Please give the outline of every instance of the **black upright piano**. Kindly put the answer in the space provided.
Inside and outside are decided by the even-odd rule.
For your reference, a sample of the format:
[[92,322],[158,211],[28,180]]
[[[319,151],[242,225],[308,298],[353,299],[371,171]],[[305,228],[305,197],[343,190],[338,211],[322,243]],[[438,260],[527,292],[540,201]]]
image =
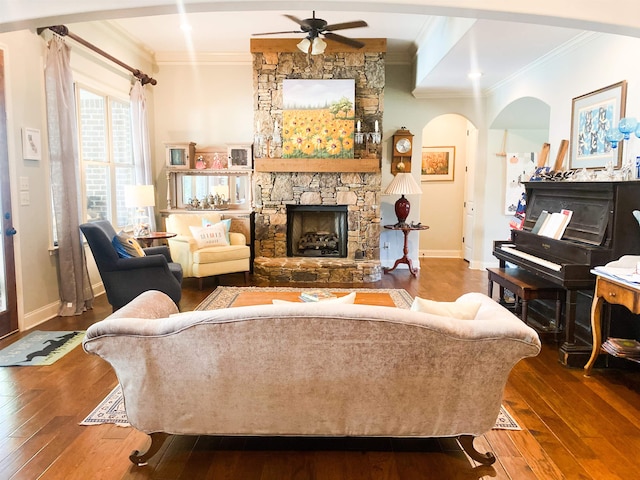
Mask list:
[[[583,367],[591,353],[590,303],[593,296],[595,276],[589,272],[593,267],[605,264],[626,254],[640,254],[640,226],[633,215],[633,210],[640,210],[640,181],[573,182],[534,181],[525,183],[527,205],[523,230],[512,230],[510,241],[494,241],[493,255],[499,259],[501,268],[507,262],[552,282],[565,289],[566,299],[563,310],[563,325],[558,326],[564,340],[559,349],[559,359],[565,365]],[[572,210],[573,214],[562,238],[558,240],[538,235],[531,232],[542,211],[553,213],[564,209]]]

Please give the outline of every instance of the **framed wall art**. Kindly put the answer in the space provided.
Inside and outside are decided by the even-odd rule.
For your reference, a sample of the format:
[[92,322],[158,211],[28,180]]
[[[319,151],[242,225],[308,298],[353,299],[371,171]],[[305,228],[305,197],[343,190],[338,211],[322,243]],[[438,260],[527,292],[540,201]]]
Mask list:
[[333,159],[354,158],[355,86],[355,79],[284,79],[283,87],[282,158],[320,158]]
[[22,130],[23,159],[28,160],[41,160],[41,137],[40,130],[33,128],[24,127]]
[[612,161],[615,168],[620,168],[622,163],[623,148],[613,148],[610,142],[606,139],[606,135],[609,130],[617,128],[619,121],[625,115],[627,82],[623,81],[575,98],[572,101],[570,153],[569,165],[570,169],[595,168],[602,168]]
[[422,147],[421,178],[421,182],[436,181],[453,181],[454,177],[455,153],[455,146],[443,146],[441,147]]

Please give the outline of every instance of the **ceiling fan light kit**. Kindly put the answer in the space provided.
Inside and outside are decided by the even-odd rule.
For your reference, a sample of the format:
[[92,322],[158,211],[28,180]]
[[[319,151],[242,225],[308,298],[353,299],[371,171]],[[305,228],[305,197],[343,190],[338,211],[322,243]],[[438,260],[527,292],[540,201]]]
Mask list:
[[291,33],[304,33],[308,35],[297,44],[297,48],[301,51],[308,54],[315,55],[323,54],[327,46],[326,42],[318,35],[321,35],[334,41],[345,44],[358,49],[364,46],[362,42],[333,33],[333,31],[353,28],[366,27],[367,23],[361,20],[335,24],[328,24],[325,20],[315,17],[315,11],[313,11],[313,17],[308,19],[301,20],[292,15],[284,15],[299,25],[300,31],[259,33],[253,35],[267,35]]

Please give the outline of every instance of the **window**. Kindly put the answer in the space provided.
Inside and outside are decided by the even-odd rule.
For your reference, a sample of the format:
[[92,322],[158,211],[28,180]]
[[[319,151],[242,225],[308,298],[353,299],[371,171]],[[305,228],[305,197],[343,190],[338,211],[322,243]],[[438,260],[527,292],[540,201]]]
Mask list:
[[116,98],[76,84],[76,91],[78,118],[80,171],[81,175],[81,191],[83,198],[82,221],[109,220],[117,230],[130,223],[130,210],[125,205],[125,186],[135,184],[135,172],[133,158],[130,101]]

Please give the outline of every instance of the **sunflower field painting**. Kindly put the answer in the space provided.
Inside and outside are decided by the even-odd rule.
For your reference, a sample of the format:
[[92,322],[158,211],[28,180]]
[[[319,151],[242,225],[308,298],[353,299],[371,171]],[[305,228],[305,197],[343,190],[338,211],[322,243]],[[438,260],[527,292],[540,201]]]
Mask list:
[[326,158],[331,159],[354,158],[355,83],[354,79],[304,80],[283,80],[283,97],[282,154],[283,158]]

